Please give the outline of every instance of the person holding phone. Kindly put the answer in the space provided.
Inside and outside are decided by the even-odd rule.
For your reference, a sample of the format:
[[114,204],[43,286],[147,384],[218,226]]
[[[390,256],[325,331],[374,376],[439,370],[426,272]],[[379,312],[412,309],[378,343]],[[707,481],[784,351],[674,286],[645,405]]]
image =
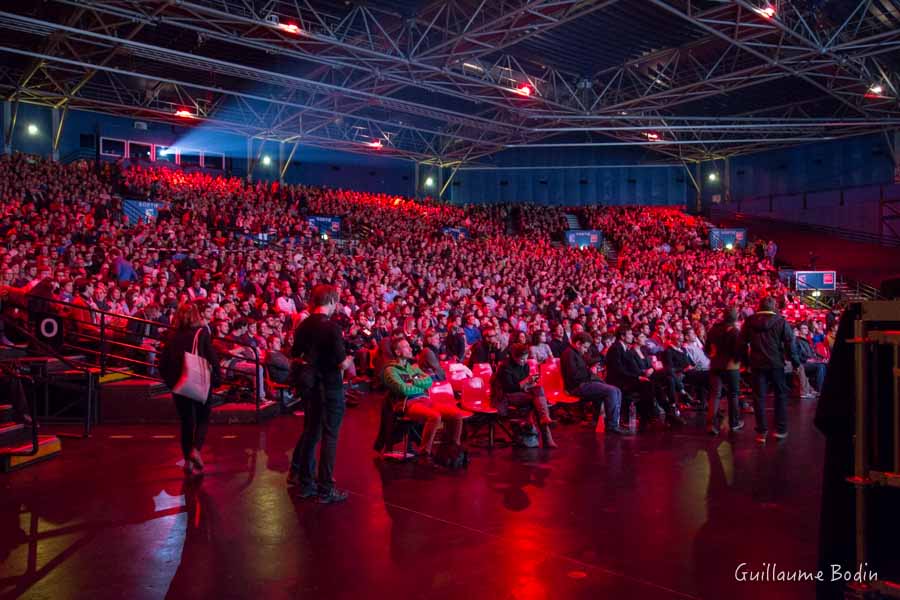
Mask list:
[[545,393],[539,382],[539,374],[530,372],[528,361],[530,349],[526,344],[512,344],[508,357],[501,362],[492,380],[492,404],[503,415],[509,407],[533,407],[536,416],[540,426],[542,447],[553,448],[558,447],[553,439],[550,427],[552,422]]

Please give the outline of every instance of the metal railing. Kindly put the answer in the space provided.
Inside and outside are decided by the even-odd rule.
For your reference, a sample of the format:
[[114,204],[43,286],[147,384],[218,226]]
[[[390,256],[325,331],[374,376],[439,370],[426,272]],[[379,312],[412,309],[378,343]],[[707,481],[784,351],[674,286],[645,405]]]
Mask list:
[[[12,299],[6,304],[17,307],[26,314],[29,324],[38,331],[44,331],[44,337],[57,340],[59,347],[88,357],[85,364],[71,368],[95,368],[100,379],[112,373],[162,383],[159,373],[157,358],[170,325],[162,321],[156,321],[105,311],[82,304],[26,295],[25,299]],[[261,402],[260,378],[265,379],[259,348],[232,337],[213,337],[214,340],[226,342],[239,351],[217,358],[226,379],[230,372],[232,381],[249,382],[255,404],[256,418],[260,420]],[[64,359],[63,353],[32,335],[29,344],[38,353]],[[253,374],[235,368],[242,362],[252,363]],[[96,411],[88,407],[88,419],[96,419]],[[54,328],[60,328],[52,335],[48,335]],[[67,365],[77,365],[72,361],[66,361]]]
[[762,216],[730,210],[722,207],[712,207],[710,211],[710,217],[714,219],[721,218],[730,218],[743,223],[762,225],[770,227],[819,233],[852,241],[881,245],[891,247],[900,247],[900,237],[875,234],[848,229],[814,224],[798,221],[792,221]]

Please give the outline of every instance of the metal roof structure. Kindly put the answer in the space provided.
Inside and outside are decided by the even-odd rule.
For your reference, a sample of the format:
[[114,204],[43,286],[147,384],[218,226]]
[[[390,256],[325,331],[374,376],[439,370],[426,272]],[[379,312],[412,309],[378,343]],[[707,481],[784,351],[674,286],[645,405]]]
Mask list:
[[763,149],[891,129],[900,125],[900,0],[636,0],[49,0],[9,6],[0,12],[0,95],[12,101],[35,103],[59,109],[82,109],[167,122],[201,124],[251,137],[354,151],[377,151],[431,164],[458,165],[516,147],[642,146],[674,163],[720,158]]

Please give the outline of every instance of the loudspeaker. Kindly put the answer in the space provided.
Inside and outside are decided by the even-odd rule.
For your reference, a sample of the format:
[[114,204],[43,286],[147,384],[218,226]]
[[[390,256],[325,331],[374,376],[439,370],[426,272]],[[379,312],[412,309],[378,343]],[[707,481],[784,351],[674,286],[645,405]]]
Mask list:
[[888,299],[896,299],[900,298],[900,277],[897,277],[889,279],[883,280],[880,287],[880,293]]

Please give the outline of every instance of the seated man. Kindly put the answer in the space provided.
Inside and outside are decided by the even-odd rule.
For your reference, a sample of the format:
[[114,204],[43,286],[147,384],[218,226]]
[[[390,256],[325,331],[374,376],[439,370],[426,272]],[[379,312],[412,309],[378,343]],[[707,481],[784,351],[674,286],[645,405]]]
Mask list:
[[506,358],[507,351],[500,348],[498,335],[495,329],[491,328],[486,328],[483,333],[481,338],[471,347],[471,351],[467,367],[473,369],[476,364],[484,363],[490,364],[493,369]]
[[642,332],[638,332],[629,350],[629,354],[637,365],[639,371],[647,377],[653,385],[654,397],[656,403],[653,407],[653,412],[657,414],[661,413],[665,414],[668,422],[673,425],[683,425],[684,422],[677,406],[669,402],[667,395],[668,376],[659,360],[654,361],[654,356],[645,353],[646,343],[646,337]]
[[705,405],[709,389],[709,381],[710,359],[705,353],[703,344],[699,339],[693,329],[688,329],[684,336],[683,348],[693,364],[693,368],[689,369],[685,372],[685,383],[697,390],[699,400],[701,405]]
[[529,355],[529,347],[522,344],[513,344],[509,353],[509,357],[500,364],[497,371],[492,380],[491,400],[493,405],[501,414],[505,414],[505,408],[509,406],[518,407],[533,406],[541,428],[542,446],[546,448],[556,448],[550,429],[551,419],[547,401],[543,388],[538,384],[539,374],[531,374],[528,363]]
[[592,375],[584,357],[592,343],[592,339],[589,334],[582,332],[573,336],[571,344],[563,351],[561,359],[561,368],[564,385],[568,394],[590,402],[594,405],[596,414],[599,418],[601,404],[605,403],[606,419],[606,431],[613,434],[628,435],[629,431],[620,427],[620,416],[622,393],[619,388],[608,384]]
[[606,355],[607,373],[607,381],[617,386],[626,394],[635,393],[639,395],[638,411],[640,419],[640,429],[645,429],[658,417],[655,405],[656,389],[650,378],[654,371],[648,362],[642,366],[636,359],[636,354],[630,351],[634,340],[632,329],[622,325],[616,332],[616,340],[608,350]]
[[809,327],[805,324],[801,324],[796,333],[797,354],[800,360],[801,366],[816,392],[821,393],[826,374],[826,365],[822,357],[817,354],[813,348],[810,337]]
[[433,403],[428,396],[428,391],[432,384],[432,379],[423,372],[413,361],[412,349],[406,338],[396,338],[391,345],[395,358],[386,365],[383,375],[383,382],[391,396],[394,412],[413,420],[424,422],[425,426],[422,438],[422,457],[427,461],[431,456],[436,433],[442,422],[446,420],[450,438],[458,445],[461,441],[463,413],[454,405],[443,403]]
[[694,363],[684,348],[684,338],[682,332],[676,331],[670,336],[665,349],[662,354],[662,361],[664,369],[668,400],[674,407],[678,405],[679,398],[683,399],[685,404],[691,405],[696,404],[694,400],[686,391],[684,385],[686,374],[695,369]]
[[440,334],[434,329],[429,329],[425,332],[424,339],[424,344],[422,349],[417,357],[417,362],[420,368],[435,381],[440,382],[446,381],[447,375],[442,367],[440,363]]

